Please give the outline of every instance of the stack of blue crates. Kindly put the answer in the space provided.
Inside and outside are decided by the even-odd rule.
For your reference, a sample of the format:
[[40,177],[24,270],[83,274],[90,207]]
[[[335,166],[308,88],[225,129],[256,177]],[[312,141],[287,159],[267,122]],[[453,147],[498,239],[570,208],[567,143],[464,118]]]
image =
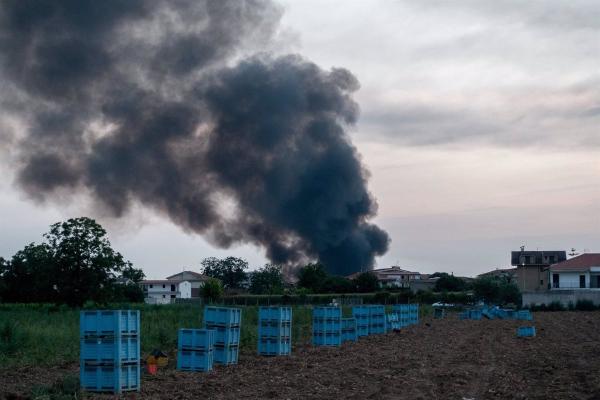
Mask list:
[[535,337],[536,335],[536,331],[534,326],[522,326],[517,329],[517,336],[520,337]]
[[358,340],[356,318],[341,318],[342,330],[342,342],[350,341],[354,341]]
[[342,314],[341,308],[337,307],[315,307],[313,310],[313,345],[318,346],[340,346],[342,342],[342,324],[341,320]]
[[215,331],[207,329],[180,329],[178,335],[177,369],[187,371],[211,371],[213,367],[214,355],[214,351]]
[[139,311],[125,310],[95,310],[95,311],[80,311],[80,382],[83,390],[93,392],[104,392],[117,393],[140,390],[140,316]]
[[271,307],[259,307],[258,348],[258,354],[270,356],[287,355],[291,355],[291,337],[292,309],[289,307]]
[[204,329],[215,330],[214,347],[214,363],[227,365],[230,364],[237,364],[238,360],[241,322],[241,309],[237,308],[206,306],[204,310]]
[[398,316],[398,314],[394,313],[390,313],[386,314],[386,330],[389,332],[400,329],[401,327],[400,322]]
[[409,323],[410,325],[414,325],[418,324],[419,320],[419,305],[417,304],[410,304],[408,305],[409,313]]
[[386,322],[385,305],[371,305],[369,308],[369,334],[382,334],[386,333]]
[[367,336],[370,334],[369,329],[369,322],[370,306],[366,305],[361,306],[354,306],[352,309],[352,313],[353,317],[356,321],[356,325],[357,337]]
[[410,305],[408,304],[396,304],[392,306],[392,312],[396,314],[398,317],[399,328],[403,328],[409,326],[411,321],[410,316]]
[[520,311],[515,311],[513,314],[515,319],[520,320],[533,320],[531,312],[528,310],[518,310]]

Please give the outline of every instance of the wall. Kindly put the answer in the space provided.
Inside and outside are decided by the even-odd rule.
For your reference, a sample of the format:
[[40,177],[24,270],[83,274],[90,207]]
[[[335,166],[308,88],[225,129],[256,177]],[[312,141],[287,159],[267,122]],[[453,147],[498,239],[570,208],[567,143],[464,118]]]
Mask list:
[[569,302],[574,304],[579,300],[592,300],[596,305],[600,305],[600,290],[596,289],[579,289],[577,290],[555,290],[543,292],[522,292],[523,306],[538,305],[544,304],[548,305],[553,302],[559,302],[568,307]]
[[518,266],[517,269],[516,278],[516,282],[519,288],[522,292],[527,291],[533,291],[540,290],[545,291],[548,287],[548,270],[543,270],[543,267],[533,266]]
[[586,287],[590,288],[589,287],[589,273],[583,272],[585,273],[575,272],[558,272],[559,276],[559,288],[580,288],[580,275],[586,275]]

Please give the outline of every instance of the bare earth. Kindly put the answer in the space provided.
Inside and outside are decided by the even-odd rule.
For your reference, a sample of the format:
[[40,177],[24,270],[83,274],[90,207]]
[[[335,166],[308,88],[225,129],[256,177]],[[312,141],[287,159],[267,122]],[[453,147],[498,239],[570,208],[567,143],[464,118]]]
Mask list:
[[[535,313],[533,322],[538,334],[534,339],[518,339],[515,333],[518,326],[527,324],[522,321],[459,321],[454,315],[444,320],[424,319],[421,324],[396,333],[368,337],[339,348],[314,348],[310,346],[295,349],[291,357],[266,358],[242,352],[238,366],[218,367],[211,373],[193,373],[179,372],[170,367],[161,371],[155,376],[143,375],[141,393],[127,394],[122,398],[159,399],[445,399],[570,399],[600,400],[600,312]],[[25,394],[34,384],[48,384],[66,374],[78,374],[78,365],[69,365],[59,368],[27,368],[12,370],[0,370],[0,397],[10,394]],[[107,399],[115,396],[89,395],[94,398]]]

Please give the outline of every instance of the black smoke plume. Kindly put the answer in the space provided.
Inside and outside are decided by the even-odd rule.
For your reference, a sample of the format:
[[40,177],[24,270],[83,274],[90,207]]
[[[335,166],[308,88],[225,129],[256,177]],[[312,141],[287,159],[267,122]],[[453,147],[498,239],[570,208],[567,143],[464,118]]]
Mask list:
[[376,205],[366,188],[367,175],[345,130],[357,120],[358,108],[351,96],[359,84],[351,73],[343,69],[324,70],[298,56],[248,55],[244,50],[264,46],[277,30],[282,10],[267,0],[178,0],[174,1],[102,0],[7,0],[0,2],[0,99],[4,115],[18,121],[21,133],[9,144],[17,155],[17,184],[35,199],[47,199],[62,191],[86,191],[103,207],[120,217],[136,202],[158,211],[188,231],[202,234],[221,247],[245,241],[264,247],[271,261],[290,265],[311,259],[319,259],[335,273],[346,274],[372,266],[375,256],[386,252],[389,240],[385,232],[366,221],[376,213]]

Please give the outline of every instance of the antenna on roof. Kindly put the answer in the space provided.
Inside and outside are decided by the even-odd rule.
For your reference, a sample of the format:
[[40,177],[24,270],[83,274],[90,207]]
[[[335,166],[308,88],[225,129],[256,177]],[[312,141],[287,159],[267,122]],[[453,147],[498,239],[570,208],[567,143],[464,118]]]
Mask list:
[[524,245],[520,246],[521,253],[522,251],[523,253],[525,249],[525,245]]
[[571,248],[571,253],[570,251],[569,256],[573,257],[578,255],[580,253],[576,252],[576,249],[575,248]]

